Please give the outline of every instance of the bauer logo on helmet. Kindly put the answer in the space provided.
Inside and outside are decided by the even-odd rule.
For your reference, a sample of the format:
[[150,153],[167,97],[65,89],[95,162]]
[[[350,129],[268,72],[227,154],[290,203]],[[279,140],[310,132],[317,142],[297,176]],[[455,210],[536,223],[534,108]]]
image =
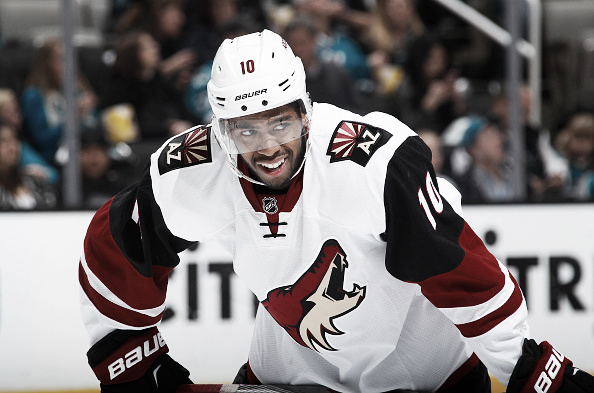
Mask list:
[[257,90],[250,93],[246,93],[239,95],[238,94],[235,98],[235,101],[241,100],[252,97],[257,96],[261,94],[265,94],[267,91],[266,87],[265,89]]

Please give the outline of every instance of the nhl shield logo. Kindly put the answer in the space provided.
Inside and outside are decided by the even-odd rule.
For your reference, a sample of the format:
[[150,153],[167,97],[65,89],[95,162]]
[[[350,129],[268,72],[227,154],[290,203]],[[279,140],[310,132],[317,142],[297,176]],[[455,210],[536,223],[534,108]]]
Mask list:
[[277,200],[273,197],[264,197],[262,201],[263,210],[268,214],[274,214],[278,212]]

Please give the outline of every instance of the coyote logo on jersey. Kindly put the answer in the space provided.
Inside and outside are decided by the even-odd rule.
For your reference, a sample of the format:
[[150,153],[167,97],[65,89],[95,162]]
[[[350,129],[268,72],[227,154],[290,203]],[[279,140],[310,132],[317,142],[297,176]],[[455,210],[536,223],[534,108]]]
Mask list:
[[346,160],[350,160],[362,166],[366,166],[373,154],[390,139],[392,135],[385,130],[362,123],[356,123],[345,121],[341,121],[334,132],[329,146],[327,151],[327,155],[331,156],[330,163]]
[[366,286],[361,287],[355,283],[352,291],[348,292],[343,289],[345,270],[348,266],[346,254],[337,241],[332,239],[324,243],[318,256],[311,267],[292,285],[270,291],[267,297],[262,303],[273,318],[300,344],[311,349],[318,351],[317,346],[330,351],[336,351],[326,340],[326,334],[340,335],[345,333],[335,327],[333,320],[354,310],[365,298]]

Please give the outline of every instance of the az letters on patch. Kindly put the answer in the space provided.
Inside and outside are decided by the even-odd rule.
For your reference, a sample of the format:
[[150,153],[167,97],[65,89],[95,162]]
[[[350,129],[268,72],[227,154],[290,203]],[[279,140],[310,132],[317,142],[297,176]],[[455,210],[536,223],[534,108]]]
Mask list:
[[201,126],[190,132],[171,139],[162,151],[158,160],[158,165],[160,176],[170,171],[203,163],[212,162],[212,157],[210,147],[210,126]]
[[350,160],[362,166],[366,166],[373,154],[390,139],[392,135],[384,129],[361,123],[357,123],[345,121],[341,121],[335,130],[326,154],[330,156],[330,163],[346,160]]

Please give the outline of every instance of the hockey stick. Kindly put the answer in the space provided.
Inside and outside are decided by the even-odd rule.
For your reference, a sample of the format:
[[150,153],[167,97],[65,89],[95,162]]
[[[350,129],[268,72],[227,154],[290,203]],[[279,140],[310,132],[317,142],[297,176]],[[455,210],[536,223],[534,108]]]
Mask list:
[[[194,384],[192,385],[181,385],[178,389],[176,393],[233,393],[237,392],[246,393],[323,393],[335,392],[332,390],[323,386],[307,385],[300,385],[296,386],[288,385],[257,385],[235,384]],[[402,390],[393,390],[388,393],[425,393],[420,391]]]
[[233,393],[237,392],[248,393],[266,393],[270,392],[281,393],[327,393],[333,391],[323,386],[300,386],[278,385],[257,385],[235,384],[194,384],[192,385],[181,385],[178,389],[176,393]]

